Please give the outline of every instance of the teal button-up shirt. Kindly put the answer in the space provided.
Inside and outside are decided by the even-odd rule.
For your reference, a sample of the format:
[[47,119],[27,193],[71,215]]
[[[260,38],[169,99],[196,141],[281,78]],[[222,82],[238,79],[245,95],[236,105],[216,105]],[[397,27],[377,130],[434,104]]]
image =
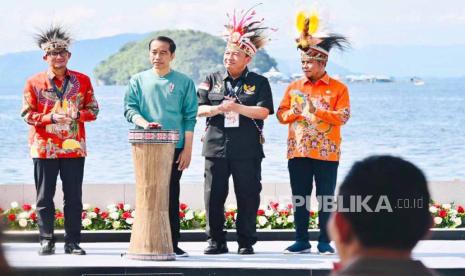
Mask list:
[[124,114],[128,122],[134,123],[137,118],[141,116],[149,122],[156,122],[161,124],[163,129],[170,130],[178,130],[180,134],[180,139],[175,148],[184,148],[184,141],[185,131],[194,131],[198,106],[196,92],[194,82],[187,76],[179,72],[172,70],[166,75],[162,77],[156,75],[154,71],[151,69],[138,73],[132,77],[127,88],[124,100]]

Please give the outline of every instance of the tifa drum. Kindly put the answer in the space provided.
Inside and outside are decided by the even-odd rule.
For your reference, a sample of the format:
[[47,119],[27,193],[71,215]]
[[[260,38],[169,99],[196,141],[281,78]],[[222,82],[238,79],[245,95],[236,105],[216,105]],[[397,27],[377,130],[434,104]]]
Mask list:
[[161,261],[175,260],[172,244],[169,217],[169,187],[172,165],[174,156],[175,146],[179,139],[179,132],[171,130],[147,129],[135,129],[129,131],[129,141],[132,145],[132,153],[135,171],[136,189],[136,194],[135,205],[136,215],[131,234],[130,244],[126,257],[131,259]]

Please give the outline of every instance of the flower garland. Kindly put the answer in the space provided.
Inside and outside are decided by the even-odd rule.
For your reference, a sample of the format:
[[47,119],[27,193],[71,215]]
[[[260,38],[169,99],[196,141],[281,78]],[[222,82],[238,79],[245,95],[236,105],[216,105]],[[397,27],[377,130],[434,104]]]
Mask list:
[[[129,204],[120,203],[107,206],[105,211],[87,204],[83,204],[82,218],[82,230],[130,230],[136,217],[136,212]],[[256,225],[258,229],[294,229],[294,214],[292,204],[284,204],[277,202],[271,202],[265,206],[261,206],[257,212]],[[4,210],[0,207],[0,219],[6,224],[6,228],[10,230],[38,230],[36,209],[35,205],[25,204],[21,206],[16,202],[12,202],[9,209]],[[433,201],[431,201],[429,210],[433,217],[434,225],[435,228],[450,228],[465,227],[465,208],[462,206],[457,206],[453,203],[447,204],[439,204]],[[204,229],[206,225],[206,212],[192,210],[186,203],[181,203],[179,207],[180,226],[182,230]],[[232,205],[225,208],[225,229],[235,229],[235,224],[237,217],[237,207]],[[56,209],[55,216],[55,229],[64,229],[64,214],[58,209]],[[318,211],[310,211],[309,229],[318,229]]]

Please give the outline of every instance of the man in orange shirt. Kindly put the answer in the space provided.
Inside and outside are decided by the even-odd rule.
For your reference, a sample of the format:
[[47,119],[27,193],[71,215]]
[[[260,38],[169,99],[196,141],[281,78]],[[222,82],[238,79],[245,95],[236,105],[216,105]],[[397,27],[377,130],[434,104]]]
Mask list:
[[[308,16],[302,12],[297,17],[297,25],[301,34],[297,41],[298,47],[301,51],[302,70],[305,76],[289,85],[282,100],[277,113],[278,120],[283,124],[289,124],[288,145],[288,166],[295,210],[296,243],[285,249],[285,253],[309,253],[311,247],[309,241],[308,230],[310,205],[309,198],[312,192],[313,178],[315,178],[316,194],[319,199],[326,196],[334,197],[340,153],[340,126],[346,123],[350,116],[349,96],[347,87],[342,83],[328,76],[325,70],[329,52],[334,47],[343,50],[348,43],[345,37],[333,34],[324,34],[318,28],[319,18],[314,14]],[[322,254],[331,254],[336,253],[329,243],[330,243],[326,228],[330,213],[320,202],[319,222],[320,232],[318,251]]]
[[81,234],[82,190],[84,167],[86,153],[86,141],[84,123],[95,120],[99,110],[98,106],[89,77],[81,73],[69,70],[67,64],[71,56],[68,48],[71,40],[68,34],[60,27],[53,26],[37,35],[37,44],[44,52],[43,59],[48,65],[48,70],[38,73],[27,80],[24,91],[24,97],[21,115],[30,128],[29,140],[30,152],[34,165],[34,176],[37,195],[37,212],[41,246],[38,255],[50,255],[55,253],[54,221],[55,217],[55,209],[53,198],[55,193],[57,176],[60,175],[64,197],[65,235],[65,245],[64,249],[66,254],[85,255],[85,251],[79,246]]

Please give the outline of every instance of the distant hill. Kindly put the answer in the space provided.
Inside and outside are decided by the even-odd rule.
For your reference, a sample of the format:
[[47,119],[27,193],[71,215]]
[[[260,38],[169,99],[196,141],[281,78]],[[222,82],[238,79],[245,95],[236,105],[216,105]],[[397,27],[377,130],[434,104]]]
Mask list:
[[[204,32],[189,30],[165,30],[154,32],[142,39],[136,42],[130,42],[123,46],[120,51],[100,63],[95,70],[95,77],[100,81],[108,85],[110,84],[125,85],[133,74],[151,68],[151,65],[148,58],[148,44],[151,38],[162,35],[172,38],[177,44],[176,57],[172,64],[173,68],[186,74],[197,82],[201,81],[207,74],[222,69],[223,65],[222,59],[226,42],[222,39]],[[249,66],[250,69],[260,72],[266,72],[272,67],[277,65],[276,61],[264,51],[259,51],[253,61]]]
[[[465,45],[445,46],[407,46],[373,45],[365,47],[352,49],[342,55],[332,54],[328,66],[328,72],[332,74],[345,75],[355,73],[390,75],[396,77],[409,77],[414,76],[444,78],[465,76],[465,67],[462,62],[465,58]],[[119,68],[109,63],[111,55],[116,54],[124,45],[126,51],[133,48],[133,50],[140,49],[136,55],[122,59],[130,64],[137,61],[140,67],[134,68],[143,70],[149,67],[147,56],[147,38],[149,34],[124,34],[108,37],[77,41],[71,48],[73,55],[70,61],[69,67],[87,74],[93,77],[94,69],[103,61],[107,62],[108,67],[115,71],[112,75],[99,66],[98,73],[107,76],[111,75],[115,78]],[[43,52],[38,50],[0,55],[0,87],[23,87],[26,78],[39,71],[44,70],[48,67],[42,59]],[[215,69],[221,68],[221,59],[224,43],[221,39],[207,34],[198,32],[195,36],[199,35],[207,40],[211,47],[199,47],[195,49],[190,49],[188,53],[183,53],[184,44],[192,42],[193,36],[175,37],[179,46],[178,57],[188,61],[195,59],[194,53],[208,58],[203,60],[201,67],[191,62],[177,65],[181,71],[192,72],[192,76],[196,79],[200,76]],[[286,51],[272,53],[278,62],[278,69],[288,75],[301,72],[298,54]],[[252,64],[251,68],[259,67],[261,71],[266,71],[277,62],[264,52],[259,52],[255,60],[258,64]],[[123,75],[118,77],[123,80],[136,70],[126,71]],[[108,83],[120,83],[115,80]],[[110,62],[115,62],[119,59],[114,59]],[[126,43],[138,41],[132,44]]]
[[[69,64],[69,68],[91,75],[97,64],[112,54],[117,52],[126,42],[137,40],[145,36],[147,34],[122,34],[116,36],[78,41],[71,47],[72,56]],[[4,87],[23,86],[28,77],[42,70],[46,70],[47,64],[42,60],[43,52],[39,50],[35,51],[30,51],[0,55],[0,86]]]

